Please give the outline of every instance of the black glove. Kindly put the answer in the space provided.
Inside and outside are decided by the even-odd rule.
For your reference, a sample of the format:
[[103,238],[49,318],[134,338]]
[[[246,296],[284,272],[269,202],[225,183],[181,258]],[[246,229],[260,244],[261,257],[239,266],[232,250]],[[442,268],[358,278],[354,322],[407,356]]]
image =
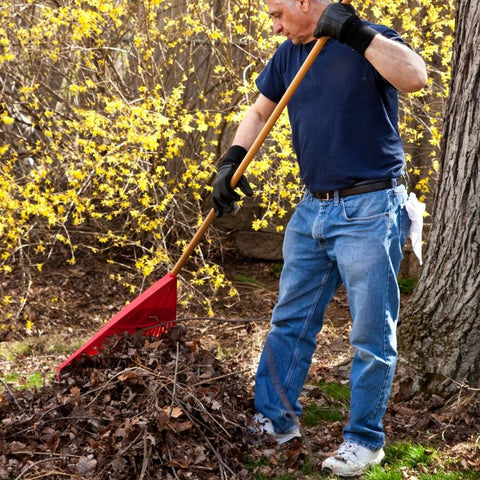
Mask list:
[[338,40],[341,43],[345,43],[351,47],[362,55],[378,32],[363,23],[355,13],[354,7],[348,4],[336,3],[331,3],[324,11],[320,18],[314,31],[314,37],[319,38],[325,36]]
[[[241,199],[240,195],[231,188],[230,182],[236,170],[248,152],[241,146],[231,146],[223,159],[218,169],[213,185],[213,202],[216,218],[221,217],[224,213],[230,213],[235,210],[235,202]],[[236,186],[247,196],[252,196],[253,192],[246,178],[243,175]]]

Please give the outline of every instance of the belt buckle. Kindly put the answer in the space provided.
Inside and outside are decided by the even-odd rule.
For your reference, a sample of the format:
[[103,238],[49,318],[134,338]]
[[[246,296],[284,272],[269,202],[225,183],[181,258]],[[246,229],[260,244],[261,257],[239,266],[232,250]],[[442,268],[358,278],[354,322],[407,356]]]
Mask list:
[[321,201],[328,201],[334,198],[334,195],[332,195],[332,192],[326,192],[312,191],[312,195],[317,199]]

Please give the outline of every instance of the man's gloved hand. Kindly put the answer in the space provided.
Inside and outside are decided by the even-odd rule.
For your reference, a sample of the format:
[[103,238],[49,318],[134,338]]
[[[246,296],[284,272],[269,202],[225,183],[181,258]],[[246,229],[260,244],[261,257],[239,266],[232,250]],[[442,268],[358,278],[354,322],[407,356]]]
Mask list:
[[[231,188],[230,183],[233,176],[237,168],[240,164],[247,153],[247,150],[240,146],[231,146],[220,165],[213,184],[213,201],[216,218],[221,217],[224,213],[230,213],[235,210],[235,202],[241,199],[240,195]],[[240,188],[243,193],[248,196],[252,196],[253,192],[246,178],[242,176],[236,187]]]
[[319,38],[325,36],[338,40],[341,43],[345,43],[354,49],[362,55],[364,55],[365,51],[375,36],[378,32],[363,23],[355,13],[355,9],[350,4],[335,3],[331,3],[324,11],[320,18],[314,31],[314,37]]

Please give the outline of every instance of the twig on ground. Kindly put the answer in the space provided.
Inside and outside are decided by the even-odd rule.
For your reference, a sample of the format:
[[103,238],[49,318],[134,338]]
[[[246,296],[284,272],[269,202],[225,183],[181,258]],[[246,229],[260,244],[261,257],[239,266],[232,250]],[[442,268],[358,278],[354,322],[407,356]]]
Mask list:
[[66,457],[62,456],[60,457],[51,457],[44,459],[38,461],[31,464],[22,470],[22,471],[15,479],[15,480],[19,480],[30,470],[40,464],[45,463],[50,461],[54,461],[66,459]]
[[178,375],[179,353],[179,343],[177,340],[176,345],[176,351],[175,366],[174,375],[173,390],[171,396],[171,401],[169,415],[169,419],[171,418],[174,406],[176,396],[177,380]]
[[480,392],[480,388],[476,388],[472,387],[467,384],[456,381],[456,380],[449,377],[445,377],[449,380],[452,381],[455,385],[461,389],[464,389],[470,391],[476,392]]
[[[170,462],[171,463],[172,463],[173,458],[168,443],[166,443],[166,447]],[[174,475],[177,480],[180,480],[176,471],[175,466],[171,464],[170,467],[171,467],[172,471]]]
[[143,480],[147,469],[150,457],[151,449],[148,448],[148,444],[147,431],[145,428],[143,438],[144,445],[143,460],[141,472],[138,480]]
[[22,411],[23,411],[23,409],[17,400],[14,394],[7,384],[4,380],[0,378],[0,380],[4,386],[6,390],[17,407]]
[[192,387],[195,387],[209,383],[214,382],[221,379],[231,377],[229,376],[234,376],[251,371],[249,367],[248,369],[244,369],[239,371],[229,373],[219,376],[203,380],[192,385]]

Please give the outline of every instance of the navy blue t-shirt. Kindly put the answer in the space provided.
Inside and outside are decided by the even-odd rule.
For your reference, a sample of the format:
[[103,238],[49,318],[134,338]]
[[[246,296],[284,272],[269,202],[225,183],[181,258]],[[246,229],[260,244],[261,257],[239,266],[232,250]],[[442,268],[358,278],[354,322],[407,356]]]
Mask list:
[[[299,164],[301,177],[309,190],[316,191],[327,191],[345,188],[359,181],[399,177],[403,172],[404,152],[398,129],[398,91],[382,77],[366,59],[348,46],[330,38],[287,105],[292,132],[293,144]],[[273,102],[278,103],[316,42],[303,45],[295,45],[287,39],[277,50],[256,81],[259,91]],[[383,26],[368,24],[387,37],[402,41],[396,32]]]

